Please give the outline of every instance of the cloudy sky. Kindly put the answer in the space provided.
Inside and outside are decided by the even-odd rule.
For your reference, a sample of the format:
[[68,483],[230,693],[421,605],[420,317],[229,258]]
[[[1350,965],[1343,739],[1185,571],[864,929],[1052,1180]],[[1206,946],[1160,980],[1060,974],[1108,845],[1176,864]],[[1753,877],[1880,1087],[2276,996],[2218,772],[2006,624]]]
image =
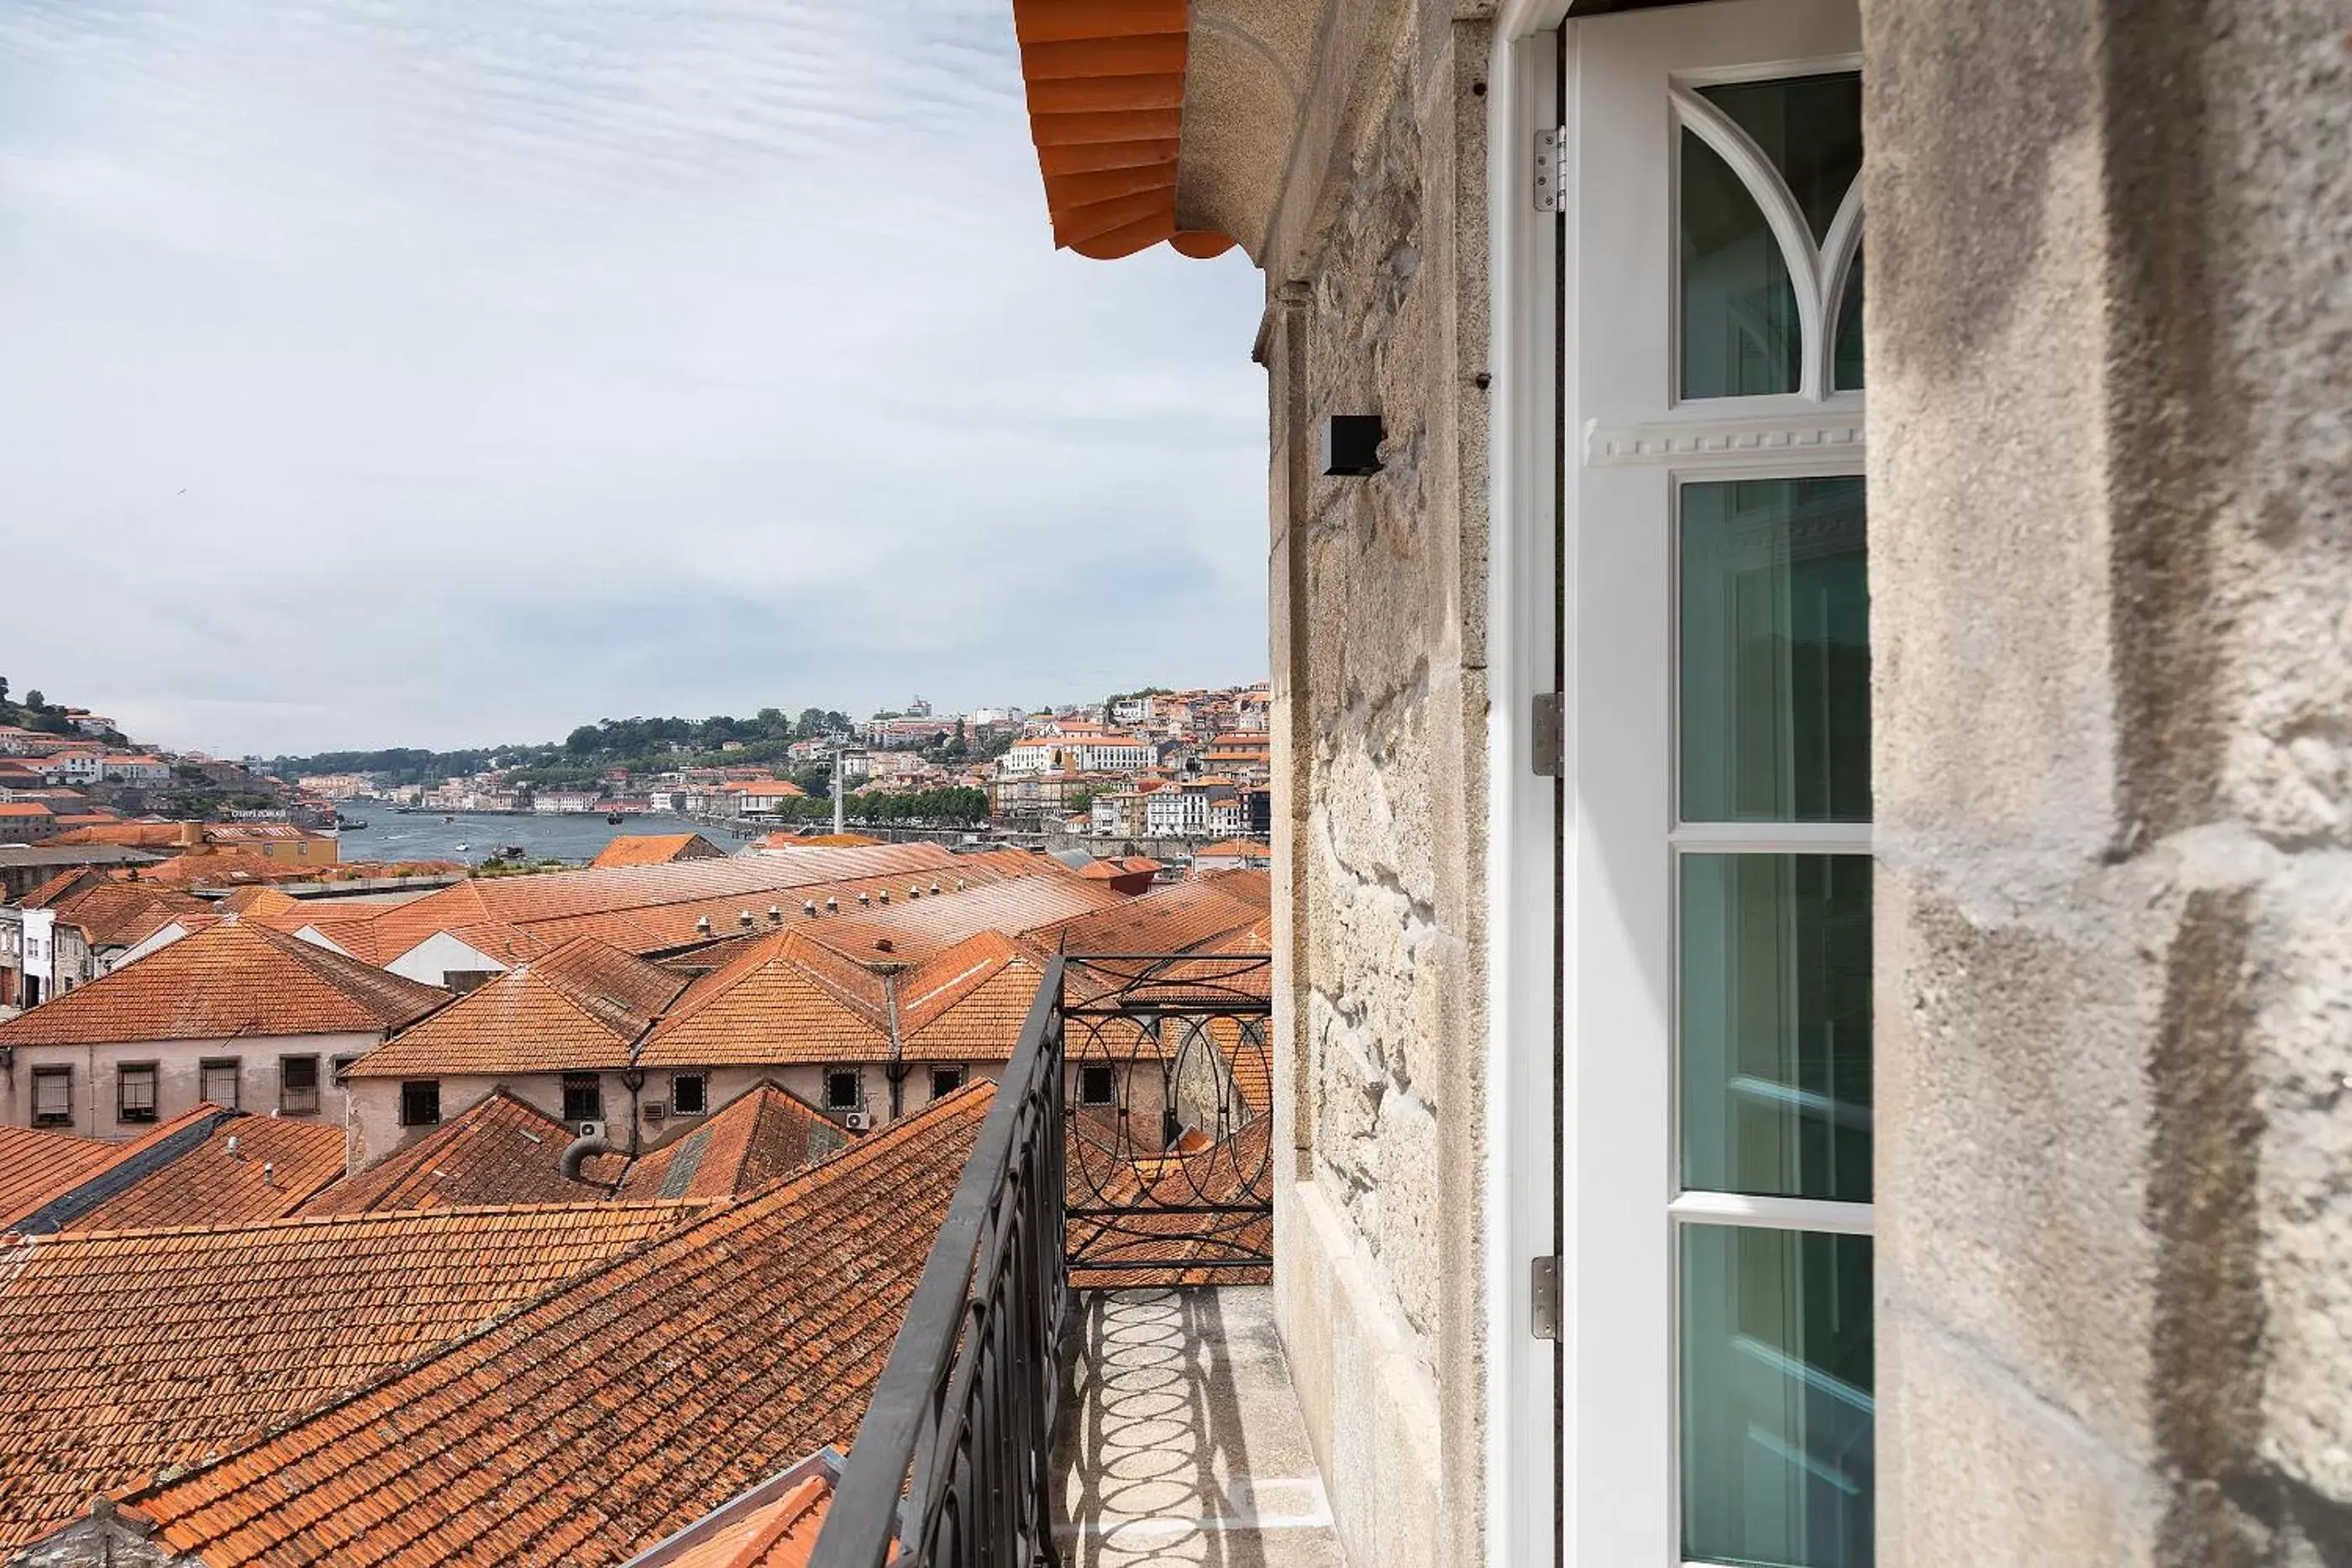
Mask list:
[[0,0],[0,675],[116,716],[139,737],[233,753],[540,739],[596,716],[894,704],[918,692],[942,706],[1074,699],[1134,683],[1256,679],[1265,674],[1263,383],[1248,360],[1261,285],[1238,252],[1205,265],[1161,252],[1108,266],[1054,252],[1023,118],[1007,0]]

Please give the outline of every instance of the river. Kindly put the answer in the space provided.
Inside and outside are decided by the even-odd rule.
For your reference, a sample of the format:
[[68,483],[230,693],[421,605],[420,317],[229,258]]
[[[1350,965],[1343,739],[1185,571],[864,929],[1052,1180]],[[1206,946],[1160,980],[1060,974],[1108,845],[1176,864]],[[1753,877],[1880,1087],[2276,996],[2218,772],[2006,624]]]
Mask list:
[[343,802],[342,814],[367,822],[366,828],[341,830],[340,857],[343,862],[442,860],[479,863],[499,845],[520,845],[531,860],[554,859],[585,863],[615,836],[699,831],[725,851],[737,848],[731,835],[703,830],[688,820],[667,814],[631,815],[622,826],[610,825],[603,813],[509,815],[458,815],[447,823],[439,813],[403,815],[370,800]]

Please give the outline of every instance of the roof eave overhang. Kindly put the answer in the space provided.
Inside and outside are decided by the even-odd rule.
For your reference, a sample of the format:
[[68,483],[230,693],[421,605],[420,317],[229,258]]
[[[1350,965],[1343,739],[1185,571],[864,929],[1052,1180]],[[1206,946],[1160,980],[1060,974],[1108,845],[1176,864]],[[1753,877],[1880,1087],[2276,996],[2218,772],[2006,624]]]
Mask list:
[[1057,246],[1097,259],[1117,259],[1164,243],[1189,257],[1220,256],[1236,243],[1228,234],[1178,226],[1178,178],[1190,38],[1188,0],[1013,0],[1029,115]]

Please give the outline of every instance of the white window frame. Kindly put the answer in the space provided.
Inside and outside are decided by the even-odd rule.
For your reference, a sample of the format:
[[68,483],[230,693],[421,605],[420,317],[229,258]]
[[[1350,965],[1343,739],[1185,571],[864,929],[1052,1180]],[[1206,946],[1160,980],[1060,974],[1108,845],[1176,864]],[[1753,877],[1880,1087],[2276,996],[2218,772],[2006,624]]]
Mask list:
[[[1674,230],[1680,139],[1672,90],[1728,77],[1764,78],[1859,67],[1853,6],[1832,0],[1738,0],[1562,23],[1567,0],[1505,0],[1489,81],[1493,541],[1490,577],[1490,1031],[1487,1083],[1487,1542],[1489,1560],[1612,1568],[1677,1563],[1680,1519],[1673,1264],[1681,1224],[1721,1220],[1836,1232],[1867,1228],[1866,1208],[1678,1191],[1673,1070],[1677,857],[1704,849],[1867,850],[1867,825],[1682,825],[1675,791],[1674,537],[1685,481],[1866,474],[1862,393],[1834,392],[1835,313],[1845,259],[1860,236],[1859,211],[1842,213],[1814,270],[1801,391],[1767,398],[1681,399]],[[1592,287],[1570,214],[1565,239],[1529,198],[1536,134],[1575,120],[1585,40],[1594,26],[1714,34],[1723,57],[1679,61],[1654,84],[1661,155],[1644,171],[1655,205],[1646,240],[1669,264],[1654,269],[1663,325],[1653,395],[1636,414],[1591,403],[1577,382],[1579,287]],[[1609,704],[1587,699],[1629,675],[1641,686],[1651,805],[1629,837],[1646,840],[1653,905],[1631,913],[1659,986],[1638,1126],[1606,1094],[1605,1023],[1591,1006],[1611,966],[1629,969],[1624,911],[1607,897],[1608,813],[1582,793],[1606,751],[1622,743]],[[1631,664],[1579,616],[1608,587],[1585,545],[1586,483],[1597,469],[1615,469],[1659,531],[1643,655]],[[1530,1337],[1528,1261],[1562,1247],[1559,1346]],[[1562,692],[1562,787],[1537,775],[1528,712],[1537,694]],[[1612,1296],[1614,1312],[1649,1335],[1630,1378],[1606,1312],[1590,1309]],[[1573,135],[1561,152],[1570,207],[1587,181],[1628,172],[1581,167]],[[1648,1477],[1628,1489],[1611,1461],[1643,1449]],[[1627,1202],[1656,1171],[1658,1204]],[[1626,1239],[1643,1279],[1628,1288]],[[1757,447],[1789,458],[1756,463]]]

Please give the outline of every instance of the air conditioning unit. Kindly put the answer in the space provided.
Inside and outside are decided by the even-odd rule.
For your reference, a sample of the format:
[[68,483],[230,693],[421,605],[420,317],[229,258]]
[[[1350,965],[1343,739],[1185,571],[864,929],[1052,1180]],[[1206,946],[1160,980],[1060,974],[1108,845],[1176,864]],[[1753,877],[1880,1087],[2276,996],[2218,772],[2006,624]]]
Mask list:
[[600,1120],[583,1120],[575,1124],[575,1131],[580,1137],[602,1138],[605,1135],[606,1124]]
[[844,1123],[847,1130],[862,1132],[869,1130],[871,1124],[870,1113],[861,1110],[854,1110],[845,1113]]
[[668,1111],[667,1103],[664,1101],[655,1100],[646,1102],[644,1106],[644,1117],[648,1124],[658,1126],[666,1120]]

